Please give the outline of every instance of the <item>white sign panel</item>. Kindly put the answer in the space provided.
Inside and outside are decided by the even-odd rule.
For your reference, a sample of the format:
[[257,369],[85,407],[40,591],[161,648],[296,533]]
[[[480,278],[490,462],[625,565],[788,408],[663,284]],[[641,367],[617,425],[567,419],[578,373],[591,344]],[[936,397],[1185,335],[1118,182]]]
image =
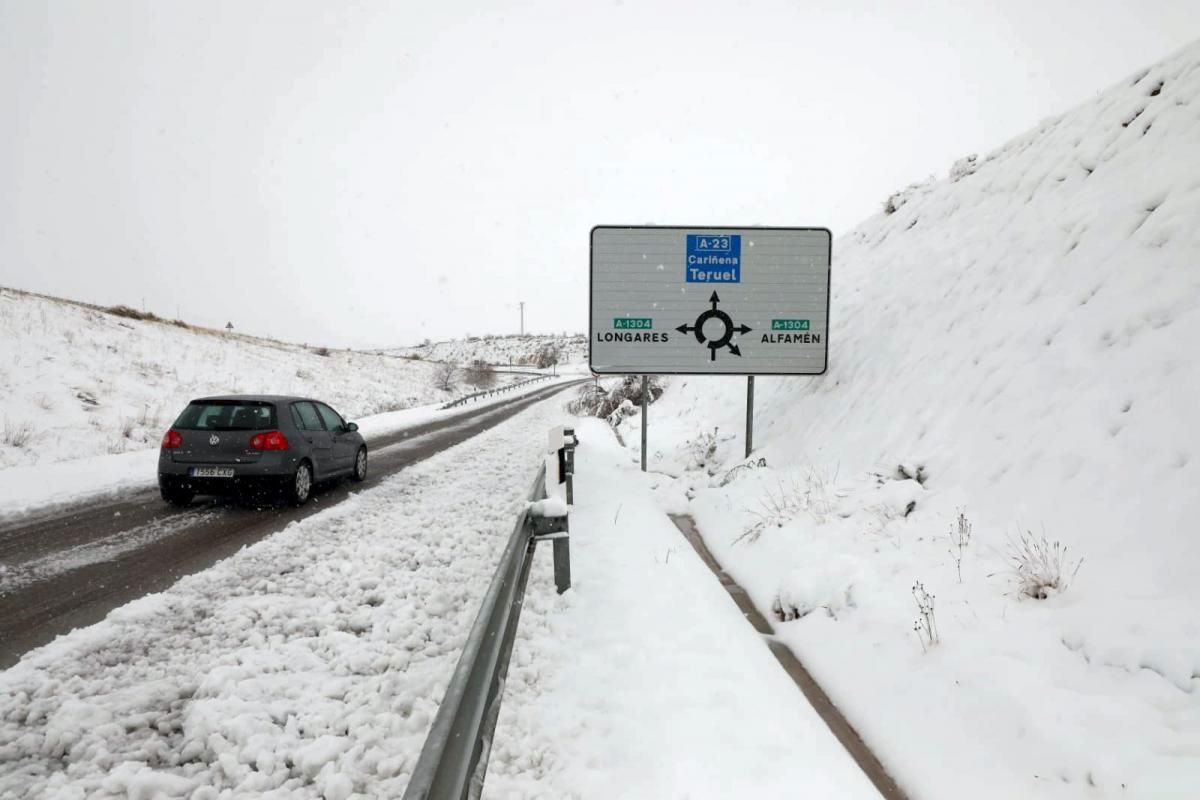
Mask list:
[[677,374],[822,375],[827,369],[831,234],[824,228],[719,228],[598,226],[591,233],[590,316],[590,367],[597,374]]

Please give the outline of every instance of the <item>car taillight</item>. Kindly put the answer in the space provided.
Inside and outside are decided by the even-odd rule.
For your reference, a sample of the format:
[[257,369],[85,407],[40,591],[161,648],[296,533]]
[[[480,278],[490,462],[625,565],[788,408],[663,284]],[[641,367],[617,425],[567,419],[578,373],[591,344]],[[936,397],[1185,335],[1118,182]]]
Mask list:
[[182,436],[176,431],[172,429],[166,432],[162,440],[161,445],[162,449],[179,449],[182,445]]
[[250,441],[250,448],[256,450],[289,450],[289,443],[283,432],[277,431],[256,434]]

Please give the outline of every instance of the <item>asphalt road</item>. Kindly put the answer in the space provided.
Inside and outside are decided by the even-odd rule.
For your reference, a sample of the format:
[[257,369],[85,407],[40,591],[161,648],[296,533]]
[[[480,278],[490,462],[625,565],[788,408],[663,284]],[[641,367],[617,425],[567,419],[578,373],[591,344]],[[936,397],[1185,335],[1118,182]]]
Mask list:
[[371,452],[368,480],[362,485],[344,481],[320,488],[306,506],[295,508],[275,503],[259,508],[245,501],[200,499],[184,510],[165,505],[155,489],[7,522],[0,527],[0,563],[9,568],[0,577],[0,670],[13,665],[26,652],[70,630],[100,621],[111,609],[149,593],[164,590],[181,577],[203,569],[295,521],[334,505],[361,488],[369,487],[392,474],[494,426],[534,404],[583,381],[548,386],[479,411],[465,410],[462,414],[368,441]]

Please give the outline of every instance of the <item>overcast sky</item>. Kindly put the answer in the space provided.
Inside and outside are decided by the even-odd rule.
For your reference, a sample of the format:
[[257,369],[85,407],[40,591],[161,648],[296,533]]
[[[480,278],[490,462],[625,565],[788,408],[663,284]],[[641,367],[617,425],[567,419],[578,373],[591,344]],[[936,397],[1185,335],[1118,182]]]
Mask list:
[[597,223],[829,226],[837,237],[874,212],[893,189],[948,168],[962,154],[985,152],[1199,37],[1195,1],[1012,0],[893,3],[860,0],[705,2],[249,2],[61,2],[0,0],[0,284],[98,303],[144,306],[161,315],[304,342],[344,346],[391,345],[470,334],[516,332],[520,300],[530,331],[582,331],[587,325],[588,230]]

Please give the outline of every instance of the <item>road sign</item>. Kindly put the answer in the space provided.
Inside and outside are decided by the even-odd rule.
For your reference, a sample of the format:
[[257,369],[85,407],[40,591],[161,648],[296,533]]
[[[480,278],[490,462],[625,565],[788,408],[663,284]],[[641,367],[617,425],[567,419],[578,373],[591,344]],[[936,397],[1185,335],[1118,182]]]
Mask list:
[[827,368],[831,233],[825,228],[595,227],[591,233],[589,365],[596,374],[677,374],[808,375],[823,374]]

